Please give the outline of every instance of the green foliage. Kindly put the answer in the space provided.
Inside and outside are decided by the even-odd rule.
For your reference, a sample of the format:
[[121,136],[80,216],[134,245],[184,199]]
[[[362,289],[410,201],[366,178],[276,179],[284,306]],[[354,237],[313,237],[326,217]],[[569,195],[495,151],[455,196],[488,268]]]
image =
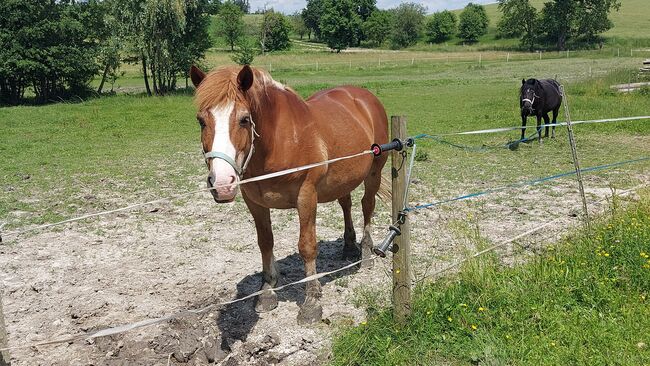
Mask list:
[[536,9],[531,5],[529,0],[500,0],[498,6],[503,15],[499,21],[497,27],[497,34],[501,37],[511,38],[520,37],[522,45],[532,51],[536,40],[538,29],[539,20]]
[[387,34],[389,34],[393,26],[393,13],[385,10],[375,10],[370,16],[362,25],[362,32],[366,40],[373,46],[381,46],[387,39]]
[[217,31],[218,35],[224,38],[233,51],[235,45],[244,34],[244,30],[243,13],[240,7],[231,1],[224,2],[220,9],[218,16],[219,21]]
[[98,36],[95,18],[90,15],[98,5],[94,2],[80,3],[69,1],[29,1],[8,0],[0,2],[0,77],[0,103],[16,104],[22,101],[27,88],[31,88],[36,97],[37,102],[46,102],[73,94],[85,93],[88,83],[98,70],[98,66],[95,60],[98,50],[96,40]]
[[376,0],[354,0],[355,5],[357,9],[357,13],[363,22],[365,22],[377,9],[378,11],[376,4]]
[[394,17],[393,26],[390,34],[391,46],[394,48],[402,48],[410,46],[416,43],[422,34],[424,25],[426,9],[423,5],[415,3],[401,3],[394,11],[393,19]]
[[305,23],[301,12],[296,12],[290,16],[291,25],[293,30],[300,38],[301,40],[304,36],[308,34],[309,30],[306,25]]
[[428,21],[426,27],[426,34],[430,42],[439,43],[448,40],[456,33],[457,27],[457,19],[454,13],[445,10],[445,11],[434,13]]
[[321,33],[320,37],[330,48],[339,52],[343,49],[356,44],[358,40],[357,35],[361,25],[361,19],[357,13],[357,9],[353,0],[324,0],[322,6],[323,10],[319,25]]
[[302,11],[302,16],[305,24],[308,29],[308,36],[311,40],[311,33],[313,32],[316,37],[320,39],[320,20],[323,12],[323,8],[324,0],[307,0],[307,5]]
[[205,10],[208,14],[213,15],[217,15],[220,9],[222,3],[221,0],[206,0],[206,3]]
[[545,41],[549,43],[555,44],[558,50],[564,50],[568,42],[572,41],[577,43],[584,42],[590,44],[598,41],[598,35],[610,29],[613,25],[608,16],[612,10],[618,10],[620,7],[620,0],[554,0],[545,4],[541,14],[541,21],[544,25],[542,29]]
[[251,65],[253,61],[255,56],[258,54],[258,50],[254,41],[247,39],[243,38],[239,41],[237,50],[231,55],[231,59],[235,62],[240,65]]
[[247,14],[250,12],[250,5],[249,0],[232,0],[233,4],[237,6],[238,6],[242,13]]
[[483,6],[477,4],[469,3],[464,9],[460,15],[459,20],[459,31],[458,36],[462,39],[468,42],[477,42],[480,36],[485,35],[487,32],[489,20]]
[[260,41],[265,51],[269,51],[284,50],[290,47],[289,35],[291,28],[289,21],[283,14],[272,11],[268,11],[264,15],[261,28]]
[[611,364],[642,365],[650,361],[650,350],[645,344],[650,323],[650,199],[646,193],[640,203],[623,212],[616,212],[611,219],[596,226],[591,233],[574,236],[526,264],[512,268],[504,267],[495,256],[484,256],[466,263],[456,277],[444,278],[416,289],[412,306],[412,314],[403,327],[395,324],[389,311],[381,312],[360,326],[349,329],[334,342],[333,365],[383,365],[408,364],[415,360],[422,360],[422,364],[448,363],[453,360],[465,364],[520,365],[602,365]]

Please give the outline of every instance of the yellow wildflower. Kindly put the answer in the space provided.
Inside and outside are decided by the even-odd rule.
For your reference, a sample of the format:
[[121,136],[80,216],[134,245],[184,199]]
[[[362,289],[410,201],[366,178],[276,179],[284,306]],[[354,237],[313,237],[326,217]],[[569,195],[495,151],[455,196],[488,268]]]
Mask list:
[[450,317],[447,318],[448,322],[452,322],[453,319]]
[[485,311],[485,308],[481,307],[479,307],[478,310],[480,312]]
[[472,324],[471,326],[472,330],[477,330],[477,325]]

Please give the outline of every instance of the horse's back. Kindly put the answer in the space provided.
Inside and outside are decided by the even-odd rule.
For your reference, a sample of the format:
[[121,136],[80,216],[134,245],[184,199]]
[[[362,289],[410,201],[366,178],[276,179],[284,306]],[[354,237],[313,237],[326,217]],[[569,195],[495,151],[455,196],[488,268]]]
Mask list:
[[[354,138],[355,126],[361,127],[366,133],[362,134],[371,139],[371,143],[385,143],[388,139],[388,123],[385,109],[377,97],[368,90],[353,86],[340,86],[316,92],[306,100],[307,104],[320,123],[329,129],[333,129],[335,135],[342,134]],[[359,135],[357,138],[366,139]]]
[[541,79],[539,81],[544,91],[545,96],[546,106],[549,110],[558,109],[562,101],[561,85],[554,79]]

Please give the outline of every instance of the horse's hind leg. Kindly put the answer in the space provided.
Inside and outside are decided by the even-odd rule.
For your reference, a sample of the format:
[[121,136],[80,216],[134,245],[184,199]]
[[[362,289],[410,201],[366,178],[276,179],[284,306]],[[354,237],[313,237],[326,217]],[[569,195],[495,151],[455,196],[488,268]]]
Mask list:
[[338,199],[338,201],[343,211],[344,217],[345,228],[344,233],[344,240],[343,255],[344,259],[351,258],[357,258],[360,253],[359,249],[356,243],[356,234],[355,232],[351,214],[352,201],[350,193],[349,194]]
[[[374,160],[370,171],[364,182],[364,195],[362,199],[362,207],[364,223],[363,236],[361,242],[361,257],[364,261],[372,256],[373,242],[371,235],[371,220],[375,209],[376,201],[376,197],[381,185],[381,171],[388,156],[383,156]],[[372,267],[372,262],[367,261],[362,263],[361,268],[368,268]]]
[[258,296],[255,308],[257,312],[266,312],[274,309],[278,306],[277,294],[271,289],[277,286],[278,278],[278,273],[273,252],[273,236],[270,215],[270,209],[265,207],[260,206],[248,200],[244,194],[245,201],[254,219],[257,233],[258,245],[261,251],[263,268],[263,279],[262,290],[269,290]]
[[539,144],[541,144],[543,143],[542,136],[542,132],[541,121],[542,117],[539,115],[537,115],[537,127],[538,140]]

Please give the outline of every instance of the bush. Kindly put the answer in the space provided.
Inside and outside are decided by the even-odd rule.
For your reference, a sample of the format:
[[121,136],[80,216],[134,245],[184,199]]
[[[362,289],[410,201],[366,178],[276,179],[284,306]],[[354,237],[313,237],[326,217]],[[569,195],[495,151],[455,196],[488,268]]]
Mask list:
[[457,25],[457,19],[454,13],[444,10],[446,11],[434,13],[427,23],[426,28],[426,34],[430,42],[438,43],[450,39],[456,31]]
[[483,6],[471,3],[469,3],[464,9],[459,18],[459,31],[458,36],[462,39],[468,42],[477,42],[480,36],[485,35],[487,31],[489,20]]

